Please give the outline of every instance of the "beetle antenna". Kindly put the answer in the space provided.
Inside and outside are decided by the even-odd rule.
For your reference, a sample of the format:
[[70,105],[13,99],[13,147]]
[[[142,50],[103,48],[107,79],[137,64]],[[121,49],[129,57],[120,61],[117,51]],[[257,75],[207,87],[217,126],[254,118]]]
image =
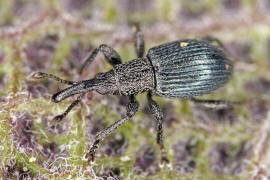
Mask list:
[[61,83],[70,85],[74,85],[80,83],[80,82],[71,81],[62,79],[52,74],[48,74],[43,72],[37,72],[31,75],[31,77],[35,79],[39,79],[46,78],[52,79]]

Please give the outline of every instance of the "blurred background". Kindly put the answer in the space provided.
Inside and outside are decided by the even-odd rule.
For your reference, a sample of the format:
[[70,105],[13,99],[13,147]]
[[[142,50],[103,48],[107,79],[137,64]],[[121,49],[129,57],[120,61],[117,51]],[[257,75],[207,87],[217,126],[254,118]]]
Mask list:
[[[108,0],[104,1],[88,0],[0,0],[0,174],[3,179],[103,179],[176,179],[270,179],[270,154],[269,150],[270,130],[270,115],[269,111],[270,99],[270,0],[147,0]],[[103,55],[98,55],[94,62],[83,76],[79,75],[78,70],[82,64],[83,57],[100,44],[108,44],[117,50],[124,61],[135,59],[134,38],[132,27],[135,22],[140,23],[145,39],[146,51],[152,47],[167,42],[187,38],[199,38],[210,35],[220,39],[224,45],[224,50],[234,63],[234,74],[230,83],[213,94],[201,97],[201,99],[219,99],[243,102],[228,108],[213,109],[185,100],[154,97],[165,112],[164,129],[164,141],[172,167],[160,168],[159,163],[160,153],[155,141],[155,122],[148,110],[145,94],[137,96],[140,106],[139,111],[132,120],[123,125],[101,143],[95,164],[88,165],[83,157],[92,143],[95,134],[119,119],[125,112],[125,105],[129,102],[127,98],[107,95],[103,96],[94,92],[87,95],[83,100],[65,119],[62,123],[53,128],[48,127],[48,122],[55,116],[62,113],[74,99],[73,97],[58,104],[53,103],[50,99],[52,94],[66,87],[50,80],[33,81],[29,77],[33,72],[40,71],[54,74],[66,79],[75,80],[89,79],[99,72],[108,71],[111,67],[105,62]]]

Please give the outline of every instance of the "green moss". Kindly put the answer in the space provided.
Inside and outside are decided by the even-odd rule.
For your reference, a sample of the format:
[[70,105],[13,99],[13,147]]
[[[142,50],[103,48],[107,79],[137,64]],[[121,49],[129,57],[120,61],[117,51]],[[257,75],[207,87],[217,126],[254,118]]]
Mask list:
[[169,1],[163,0],[157,0],[158,10],[157,16],[161,16],[159,17],[163,19],[161,20],[170,21],[173,19],[174,15],[175,12],[173,8],[174,6],[174,2],[170,0]]
[[[240,23],[235,25],[225,19],[222,23],[215,22],[223,12],[219,1],[188,2],[180,1],[153,0],[154,8],[147,12],[126,12],[116,4],[117,0],[111,0],[106,3],[94,1],[75,13],[71,19],[63,19],[61,8],[65,8],[61,1],[51,1],[42,0],[42,5],[47,8],[49,13],[41,24],[30,26],[25,32],[5,36],[2,30],[2,25],[13,26],[18,17],[11,13],[15,1],[0,1],[0,37],[0,50],[4,52],[5,58],[0,67],[0,79],[8,77],[6,85],[0,91],[0,149],[0,174],[5,174],[4,170],[12,159],[16,160],[18,169],[26,168],[33,176],[51,179],[60,179],[74,178],[88,179],[94,177],[93,173],[101,176],[105,168],[118,167],[124,179],[179,179],[183,180],[202,179],[224,180],[231,179],[250,179],[249,175],[255,170],[260,162],[254,157],[248,157],[251,166],[240,175],[218,174],[212,171],[210,167],[209,152],[212,146],[216,143],[224,142],[231,145],[234,154],[244,141],[256,144],[264,123],[255,123],[252,119],[250,109],[245,100],[250,102],[254,99],[259,100],[269,100],[267,93],[258,95],[247,91],[246,84],[260,78],[270,79],[269,62],[267,42],[270,36],[268,24],[257,19],[254,25],[252,20],[247,22],[252,23],[247,26]],[[74,39],[93,47],[103,44],[112,44],[125,62],[136,58],[133,42],[130,33],[130,38],[114,34],[121,29],[122,24],[126,26],[134,21],[141,22],[145,37],[147,49],[154,45],[179,38],[185,34],[189,37],[199,37],[203,34],[212,34],[221,39],[225,44],[234,40],[246,40],[251,43],[251,63],[244,62],[241,58],[235,57],[235,67],[241,67],[235,70],[232,80],[223,88],[212,94],[201,97],[203,99],[228,99],[234,101],[244,101],[244,103],[236,106],[235,111],[238,121],[231,125],[224,124],[208,125],[197,119],[193,115],[191,104],[188,100],[168,99],[157,97],[153,97],[164,110],[170,102],[177,118],[170,127],[164,126],[164,142],[170,160],[173,164],[176,155],[173,150],[173,145],[187,137],[194,137],[197,142],[194,157],[197,166],[192,173],[179,174],[176,170],[165,167],[153,174],[147,175],[139,175],[135,173],[134,167],[141,145],[150,144],[155,150],[157,155],[156,162],[159,162],[159,148],[156,143],[155,121],[142,112],[146,102],[146,93],[136,97],[140,104],[140,108],[136,116],[115,130],[127,138],[128,146],[122,156],[107,156],[98,150],[98,156],[95,164],[88,165],[82,158],[88,150],[91,140],[94,136],[89,133],[90,120],[92,116],[102,120],[107,127],[122,117],[108,107],[108,103],[118,103],[117,97],[108,100],[108,96],[100,96],[94,93],[93,98],[85,97],[82,103],[73,110],[64,120],[59,127],[65,128],[62,133],[52,132],[47,123],[55,116],[64,112],[72,100],[65,100],[57,104],[50,101],[50,93],[43,96],[48,97],[32,98],[27,91],[29,84],[38,85],[40,81],[30,81],[25,70],[25,47],[49,34],[56,34],[58,39],[51,64],[43,71],[62,75],[66,80],[74,77],[67,77],[62,69],[70,55]],[[32,130],[40,149],[51,144],[56,148],[55,159],[46,157],[39,152],[23,152],[23,147],[18,148],[13,139],[11,131],[15,115],[17,112],[31,114],[33,126]],[[179,16],[180,8],[186,8],[195,13],[203,12],[211,22],[202,22],[199,27],[184,29],[187,27],[178,27],[179,22],[187,23],[193,23],[189,18]],[[101,55],[100,66],[90,67],[92,75],[100,71],[106,71],[112,67],[103,60]],[[244,0],[243,6],[240,10],[253,12],[254,1]],[[61,171],[51,169],[43,164],[59,167]],[[101,142],[100,147],[104,146],[113,135]],[[65,86],[55,86],[55,92]],[[91,22],[100,22],[95,27]],[[249,18],[253,18],[248,14],[243,14]],[[20,23],[15,25],[20,28]],[[74,78],[80,79],[79,75]],[[149,32],[152,27],[153,32]],[[14,173],[12,178],[16,178]]]
[[8,25],[12,23],[13,17],[12,11],[11,9],[12,5],[12,1],[1,1],[0,4],[0,18],[1,16],[0,22],[0,26],[3,25]]

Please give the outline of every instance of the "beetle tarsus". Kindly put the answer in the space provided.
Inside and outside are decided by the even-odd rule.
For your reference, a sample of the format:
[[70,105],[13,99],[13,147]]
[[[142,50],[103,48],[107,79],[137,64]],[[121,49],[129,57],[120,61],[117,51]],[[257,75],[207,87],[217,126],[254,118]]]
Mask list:
[[95,142],[92,146],[89,151],[86,155],[87,160],[88,158],[88,163],[96,161],[95,160],[96,151],[98,147],[98,142]]
[[165,163],[165,164],[169,163],[169,161],[167,157],[167,153],[165,147],[164,149],[163,140],[163,134],[162,123],[164,118],[163,113],[161,109],[157,103],[152,99],[152,93],[150,92],[149,91],[147,96],[148,102],[148,106],[150,110],[150,111],[154,117],[156,121],[156,129],[157,133],[156,140],[158,145],[159,145],[161,152],[161,163]]
[[53,118],[49,123],[49,127],[52,128],[53,128],[57,125],[62,121],[64,117],[62,113],[61,115],[58,115]]
[[54,117],[52,121],[54,123],[52,124],[56,124],[60,123],[65,116],[65,114],[60,114],[62,115],[58,115]]
[[77,99],[70,104],[63,114],[62,114],[55,116],[51,122],[51,123],[54,127],[55,125],[60,123],[63,119],[63,118],[67,116],[67,115],[72,109],[74,107],[79,103],[85,94],[84,92],[83,94],[79,95]]
[[167,156],[162,156],[161,159],[161,164],[169,164],[169,160]]

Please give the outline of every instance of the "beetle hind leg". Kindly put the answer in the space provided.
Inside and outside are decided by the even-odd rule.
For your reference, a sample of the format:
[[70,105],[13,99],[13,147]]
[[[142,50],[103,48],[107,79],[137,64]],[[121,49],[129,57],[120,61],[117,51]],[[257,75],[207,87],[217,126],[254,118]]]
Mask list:
[[161,151],[161,163],[164,164],[168,164],[169,162],[167,155],[167,153],[163,143],[163,132],[162,125],[163,119],[164,117],[161,109],[157,103],[152,99],[152,95],[150,91],[147,96],[148,100],[148,105],[151,112],[155,118],[156,120],[156,121],[157,139],[156,139]]
[[240,101],[238,102],[233,102],[225,100],[204,100],[193,98],[190,99],[190,100],[195,103],[200,104],[206,107],[214,109],[231,108],[235,105],[238,105],[244,103]]

